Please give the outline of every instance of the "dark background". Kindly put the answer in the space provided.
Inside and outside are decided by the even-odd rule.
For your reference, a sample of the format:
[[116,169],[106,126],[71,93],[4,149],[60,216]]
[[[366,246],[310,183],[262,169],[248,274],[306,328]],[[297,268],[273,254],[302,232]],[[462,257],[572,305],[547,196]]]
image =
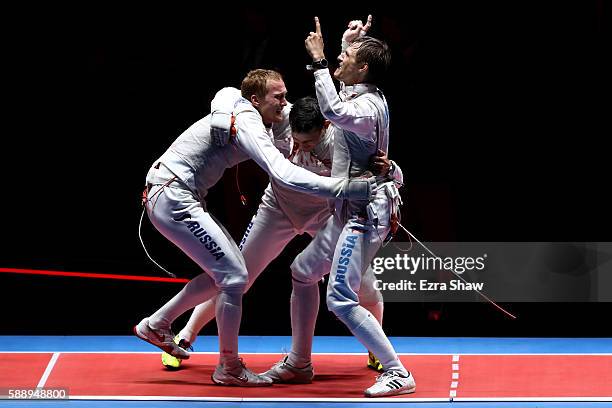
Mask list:
[[[391,157],[403,167],[405,178],[403,221],[416,236],[428,241],[612,241],[609,164],[610,108],[610,8],[603,0],[555,3],[472,3],[406,2],[402,7],[353,5],[348,12],[336,6],[235,7],[217,11],[206,8],[144,6],[138,10],[100,8],[20,10],[6,14],[3,121],[0,267],[27,268],[163,276],[147,260],[138,242],[139,197],[148,167],[186,127],[208,113],[210,99],[222,86],[238,86],[249,68],[277,68],[284,76],[291,100],[314,93],[312,76],[303,69],[309,59],[302,42],[313,26],[313,15],[320,16],[329,61],[339,53],[341,35],[348,20],[374,15],[372,35],[388,41],[393,54],[393,66],[383,87],[391,108]],[[12,275],[0,274],[3,311],[0,334],[130,334],[131,326],[156,309],[179,290],[180,285],[171,284]],[[534,304],[520,303],[505,305],[520,317],[513,322],[485,303],[387,303],[384,327],[391,336],[611,336],[608,321],[611,303]],[[242,334],[289,334],[290,262],[308,240],[300,236],[245,295]],[[241,186],[250,200],[246,208],[240,205],[232,168],[208,196],[209,209],[238,240],[253,213],[268,177],[252,163],[240,164]],[[145,222],[142,235],[157,260],[184,278],[198,273],[198,268]],[[322,306],[317,331],[318,335],[349,334]]]

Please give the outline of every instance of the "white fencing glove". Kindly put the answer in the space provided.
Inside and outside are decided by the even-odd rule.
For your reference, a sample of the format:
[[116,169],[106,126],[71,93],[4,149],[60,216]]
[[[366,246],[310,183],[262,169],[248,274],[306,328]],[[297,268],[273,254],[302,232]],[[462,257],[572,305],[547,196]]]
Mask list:
[[400,166],[392,160],[390,160],[391,164],[391,166],[388,173],[388,177],[394,181],[396,186],[399,188],[404,186],[403,172]]
[[353,200],[366,200],[371,201],[376,197],[377,187],[376,178],[367,171],[364,175],[347,180],[341,193],[342,198]]

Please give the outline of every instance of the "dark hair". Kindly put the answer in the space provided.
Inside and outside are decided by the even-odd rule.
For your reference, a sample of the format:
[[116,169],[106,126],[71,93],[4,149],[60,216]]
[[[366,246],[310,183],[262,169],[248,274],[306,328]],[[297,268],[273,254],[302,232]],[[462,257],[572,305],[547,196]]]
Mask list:
[[304,97],[299,99],[292,105],[289,116],[290,127],[293,132],[304,133],[310,132],[314,130],[319,130],[323,128],[325,119],[322,115],[316,98],[308,96],[310,97]]
[[355,56],[356,62],[368,64],[368,73],[365,81],[375,84],[379,84],[383,80],[391,62],[391,54],[388,46],[385,42],[369,36],[363,36],[354,40],[352,44],[360,44]]

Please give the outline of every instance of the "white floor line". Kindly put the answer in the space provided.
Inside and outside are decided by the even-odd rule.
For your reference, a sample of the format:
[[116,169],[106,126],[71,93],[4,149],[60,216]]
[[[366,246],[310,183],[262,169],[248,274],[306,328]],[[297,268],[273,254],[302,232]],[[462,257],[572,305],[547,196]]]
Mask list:
[[452,401],[457,397],[457,393],[459,384],[459,365],[460,355],[454,354],[452,357],[452,380],[450,385],[449,396],[450,400]]
[[37,385],[37,388],[41,388],[45,386],[47,380],[57,361],[60,354],[59,352],[54,352],[44,372]]
[[[427,402],[449,402],[449,398],[399,398],[395,397],[383,398],[271,398],[261,397],[257,398],[243,397],[198,397],[176,396],[152,396],[90,395],[70,395],[69,400],[124,400],[129,401],[133,400],[138,401],[213,401],[236,402],[343,402],[376,403],[387,402],[402,403]],[[608,402],[612,401],[612,397],[608,396],[576,397],[501,397],[479,398],[457,398],[450,396],[455,402]]]
[[215,401],[238,402],[319,402],[332,402],[345,403],[350,402],[365,403],[370,402],[374,403],[387,402],[401,403],[418,402],[449,402],[449,398],[416,398],[412,397],[406,398],[397,397],[375,398],[295,398],[288,397],[282,398],[272,398],[260,397],[256,398],[246,397],[200,397],[166,396],[116,396],[104,395],[100,396],[90,395],[70,395],[69,400],[126,400],[149,401]]

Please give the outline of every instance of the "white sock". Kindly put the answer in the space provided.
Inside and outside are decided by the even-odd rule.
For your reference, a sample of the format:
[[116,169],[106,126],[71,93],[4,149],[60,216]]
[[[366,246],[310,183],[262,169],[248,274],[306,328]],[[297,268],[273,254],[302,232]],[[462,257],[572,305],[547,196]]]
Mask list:
[[192,313],[186,325],[179,333],[179,338],[184,339],[193,345],[199,333],[205,325],[215,317],[216,310],[215,309],[215,304],[217,297],[216,296],[197,306]]
[[363,307],[359,306],[353,306],[348,313],[341,315],[337,315],[340,320],[344,322],[356,338],[370,351],[379,359],[385,371],[393,370],[401,372],[406,375],[408,373],[399,359],[393,347],[375,317]]
[[239,366],[238,357],[238,336],[241,319],[243,287],[239,289],[221,289],[217,298],[216,305],[216,320],[218,329],[220,357],[220,362],[229,372]]
[[293,280],[293,289],[291,299],[292,348],[288,360],[289,364],[299,368],[309,365],[311,361],[312,345],[315,327],[318,311],[320,301],[319,290],[317,283],[308,285]]
[[188,282],[183,289],[149,318],[149,325],[153,328],[169,327],[175,319],[188,310],[213,297],[217,292],[217,288],[212,278],[204,272]]
[[[384,307],[384,303],[382,301],[374,304],[363,304],[359,303],[367,310],[368,310],[381,326],[382,328],[382,323]],[[368,351],[371,353],[370,349]],[[373,352],[372,355],[373,353],[376,358],[376,356]]]

